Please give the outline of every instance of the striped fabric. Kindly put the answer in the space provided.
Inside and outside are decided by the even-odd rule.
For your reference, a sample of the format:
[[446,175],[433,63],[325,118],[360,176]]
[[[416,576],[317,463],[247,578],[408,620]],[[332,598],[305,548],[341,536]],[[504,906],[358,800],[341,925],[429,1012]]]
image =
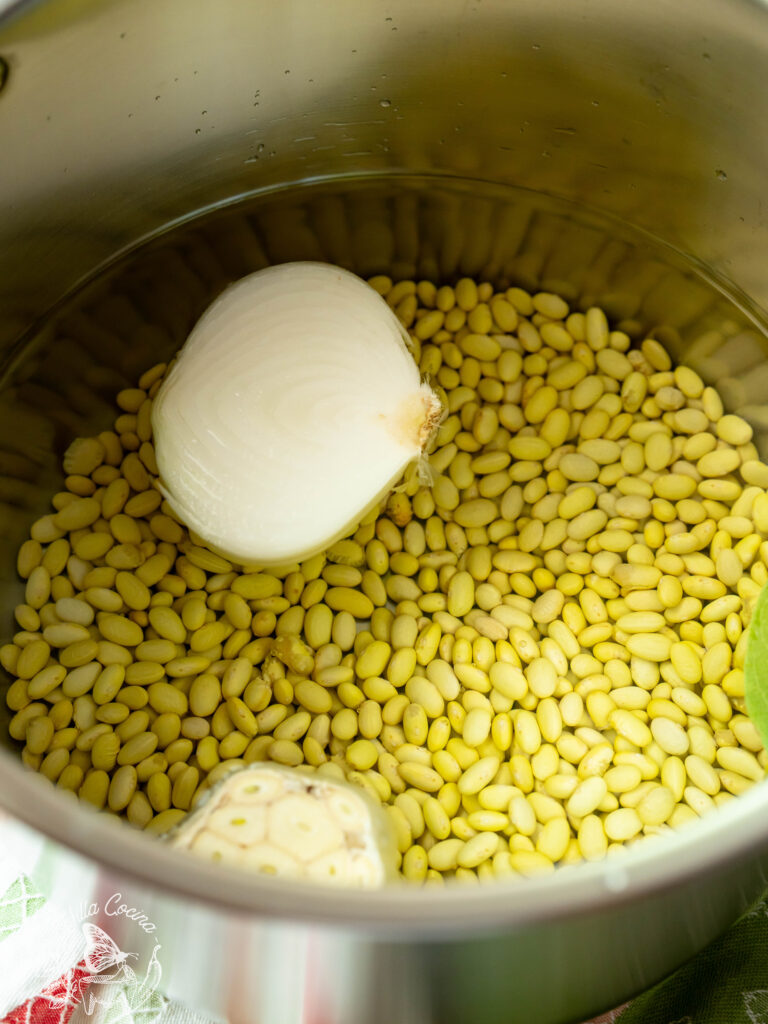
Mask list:
[[78,919],[73,913],[61,908],[71,904],[71,889],[67,890],[67,879],[47,870],[45,846],[40,839],[13,821],[0,815],[0,1024],[225,1024],[197,1014],[180,1003],[167,999],[159,990],[162,973],[154,958],[140,975],[122,963],[124,955],[100,926]]

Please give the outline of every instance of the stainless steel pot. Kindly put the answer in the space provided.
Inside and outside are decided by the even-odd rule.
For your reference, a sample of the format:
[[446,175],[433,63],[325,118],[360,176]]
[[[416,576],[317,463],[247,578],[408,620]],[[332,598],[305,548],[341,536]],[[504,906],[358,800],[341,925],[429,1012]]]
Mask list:
[[[1,602],[7,632],[16,595],[13,549],[55,485],[56,457],[71,436],[105,421],[108,394],[181,339],[198,311],[226,280],[264,263],[299,257],[325,258],[357,269],[450,279],[464,273],[564,291],[577,303],[598,301],[639,330],[665,323],[665,340],[754,422],[765,455],[767,362],[760,325],[768,302],[768,226],[763,199],[768,160],[768,7],[757,0],[651,0],[641,5],[608,0],[366,0],[268,2],[264,0],[59,0],[37,3],[0,3],[0,339],[6,372],[0,400]],[[73,907],[117,893],[156,923],[165,992],[200,1010],[240,1023],[563,1024],[612,1006],[653,983],[712,939],[747,908],[768,883],[768,791],[763,783],[710,818],[603,864],[561,870],[552,878],[466,890],[342,894],[258,881],[180,859],[161,845],[89,813],[22,770],[15,752],[0,756],[0,804],[45,837],[48,878],[56,899]],[[204,211],[210,214],[121,262],[143,240]],[[113,918],[113,938],[137,946],[130,922]],[[92,277],[95,283],[68,307],[62,299]],[[156,316],[150,325],[142,303],[151,292]]]

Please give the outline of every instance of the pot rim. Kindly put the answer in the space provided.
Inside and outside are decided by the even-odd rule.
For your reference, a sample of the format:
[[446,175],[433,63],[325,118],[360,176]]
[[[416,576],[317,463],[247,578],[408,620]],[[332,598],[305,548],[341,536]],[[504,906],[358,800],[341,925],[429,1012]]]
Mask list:
[[459,885],[440,888],[391,885],[381,890],[349,890],[263,878],[238,869],[224,869],[166,845],[81,804],[68,801],[37,774],[29,772],[7,752],[0,753],[0,805],[20,821],[91,862],[160,893],[198,902],[219,913],[288,919],[322,925],[380,931],[403,931],[436,939],[453,938],[460,933],[506,929],[534,921],[560,919],[658,895],[681,884],[704,879],[743,862],[763,858],[768,883],[768,786],[764,780],[702,819],[652,841],[648,840],[598,863],[581,863],[558,868],[552,875],[471,887]]

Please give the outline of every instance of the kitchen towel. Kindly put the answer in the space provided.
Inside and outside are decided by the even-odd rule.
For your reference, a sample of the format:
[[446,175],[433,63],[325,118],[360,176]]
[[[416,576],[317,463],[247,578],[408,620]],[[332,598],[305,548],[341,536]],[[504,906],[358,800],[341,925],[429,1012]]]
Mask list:
[[45,847],[40,837],[6,817],[0,816],[0,1024],[222,1024],[164,996],[161,990],[161,968],[153,960],[134,972],[129,958],[103,929],[87,919],[87,907],[81,916],[64,908],[72,906],[66,878],[58,877],[55,885],[46,869]]
[[721,937],[667,979],[634,1000],[618,1019],[621,1024],[768,1024],[768,896],[766,896]]

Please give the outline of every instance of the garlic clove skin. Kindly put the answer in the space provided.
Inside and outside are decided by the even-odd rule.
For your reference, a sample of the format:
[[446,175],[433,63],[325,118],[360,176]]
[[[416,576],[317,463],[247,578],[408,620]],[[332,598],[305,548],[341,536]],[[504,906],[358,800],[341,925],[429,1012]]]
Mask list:
[[208,544],[244,564],[276,565],[306,558],[348,533],[396,482],[409,462],[421,455],[439,421],[442,409],[438,398],[421,378],[406,344],[407,334],[389,306],[366,282],[346,270],[323,263],[303,262],[276,265],[248,276],[228,287],[199,319],[155,399],[151,418],[162,489],[174,512]]

